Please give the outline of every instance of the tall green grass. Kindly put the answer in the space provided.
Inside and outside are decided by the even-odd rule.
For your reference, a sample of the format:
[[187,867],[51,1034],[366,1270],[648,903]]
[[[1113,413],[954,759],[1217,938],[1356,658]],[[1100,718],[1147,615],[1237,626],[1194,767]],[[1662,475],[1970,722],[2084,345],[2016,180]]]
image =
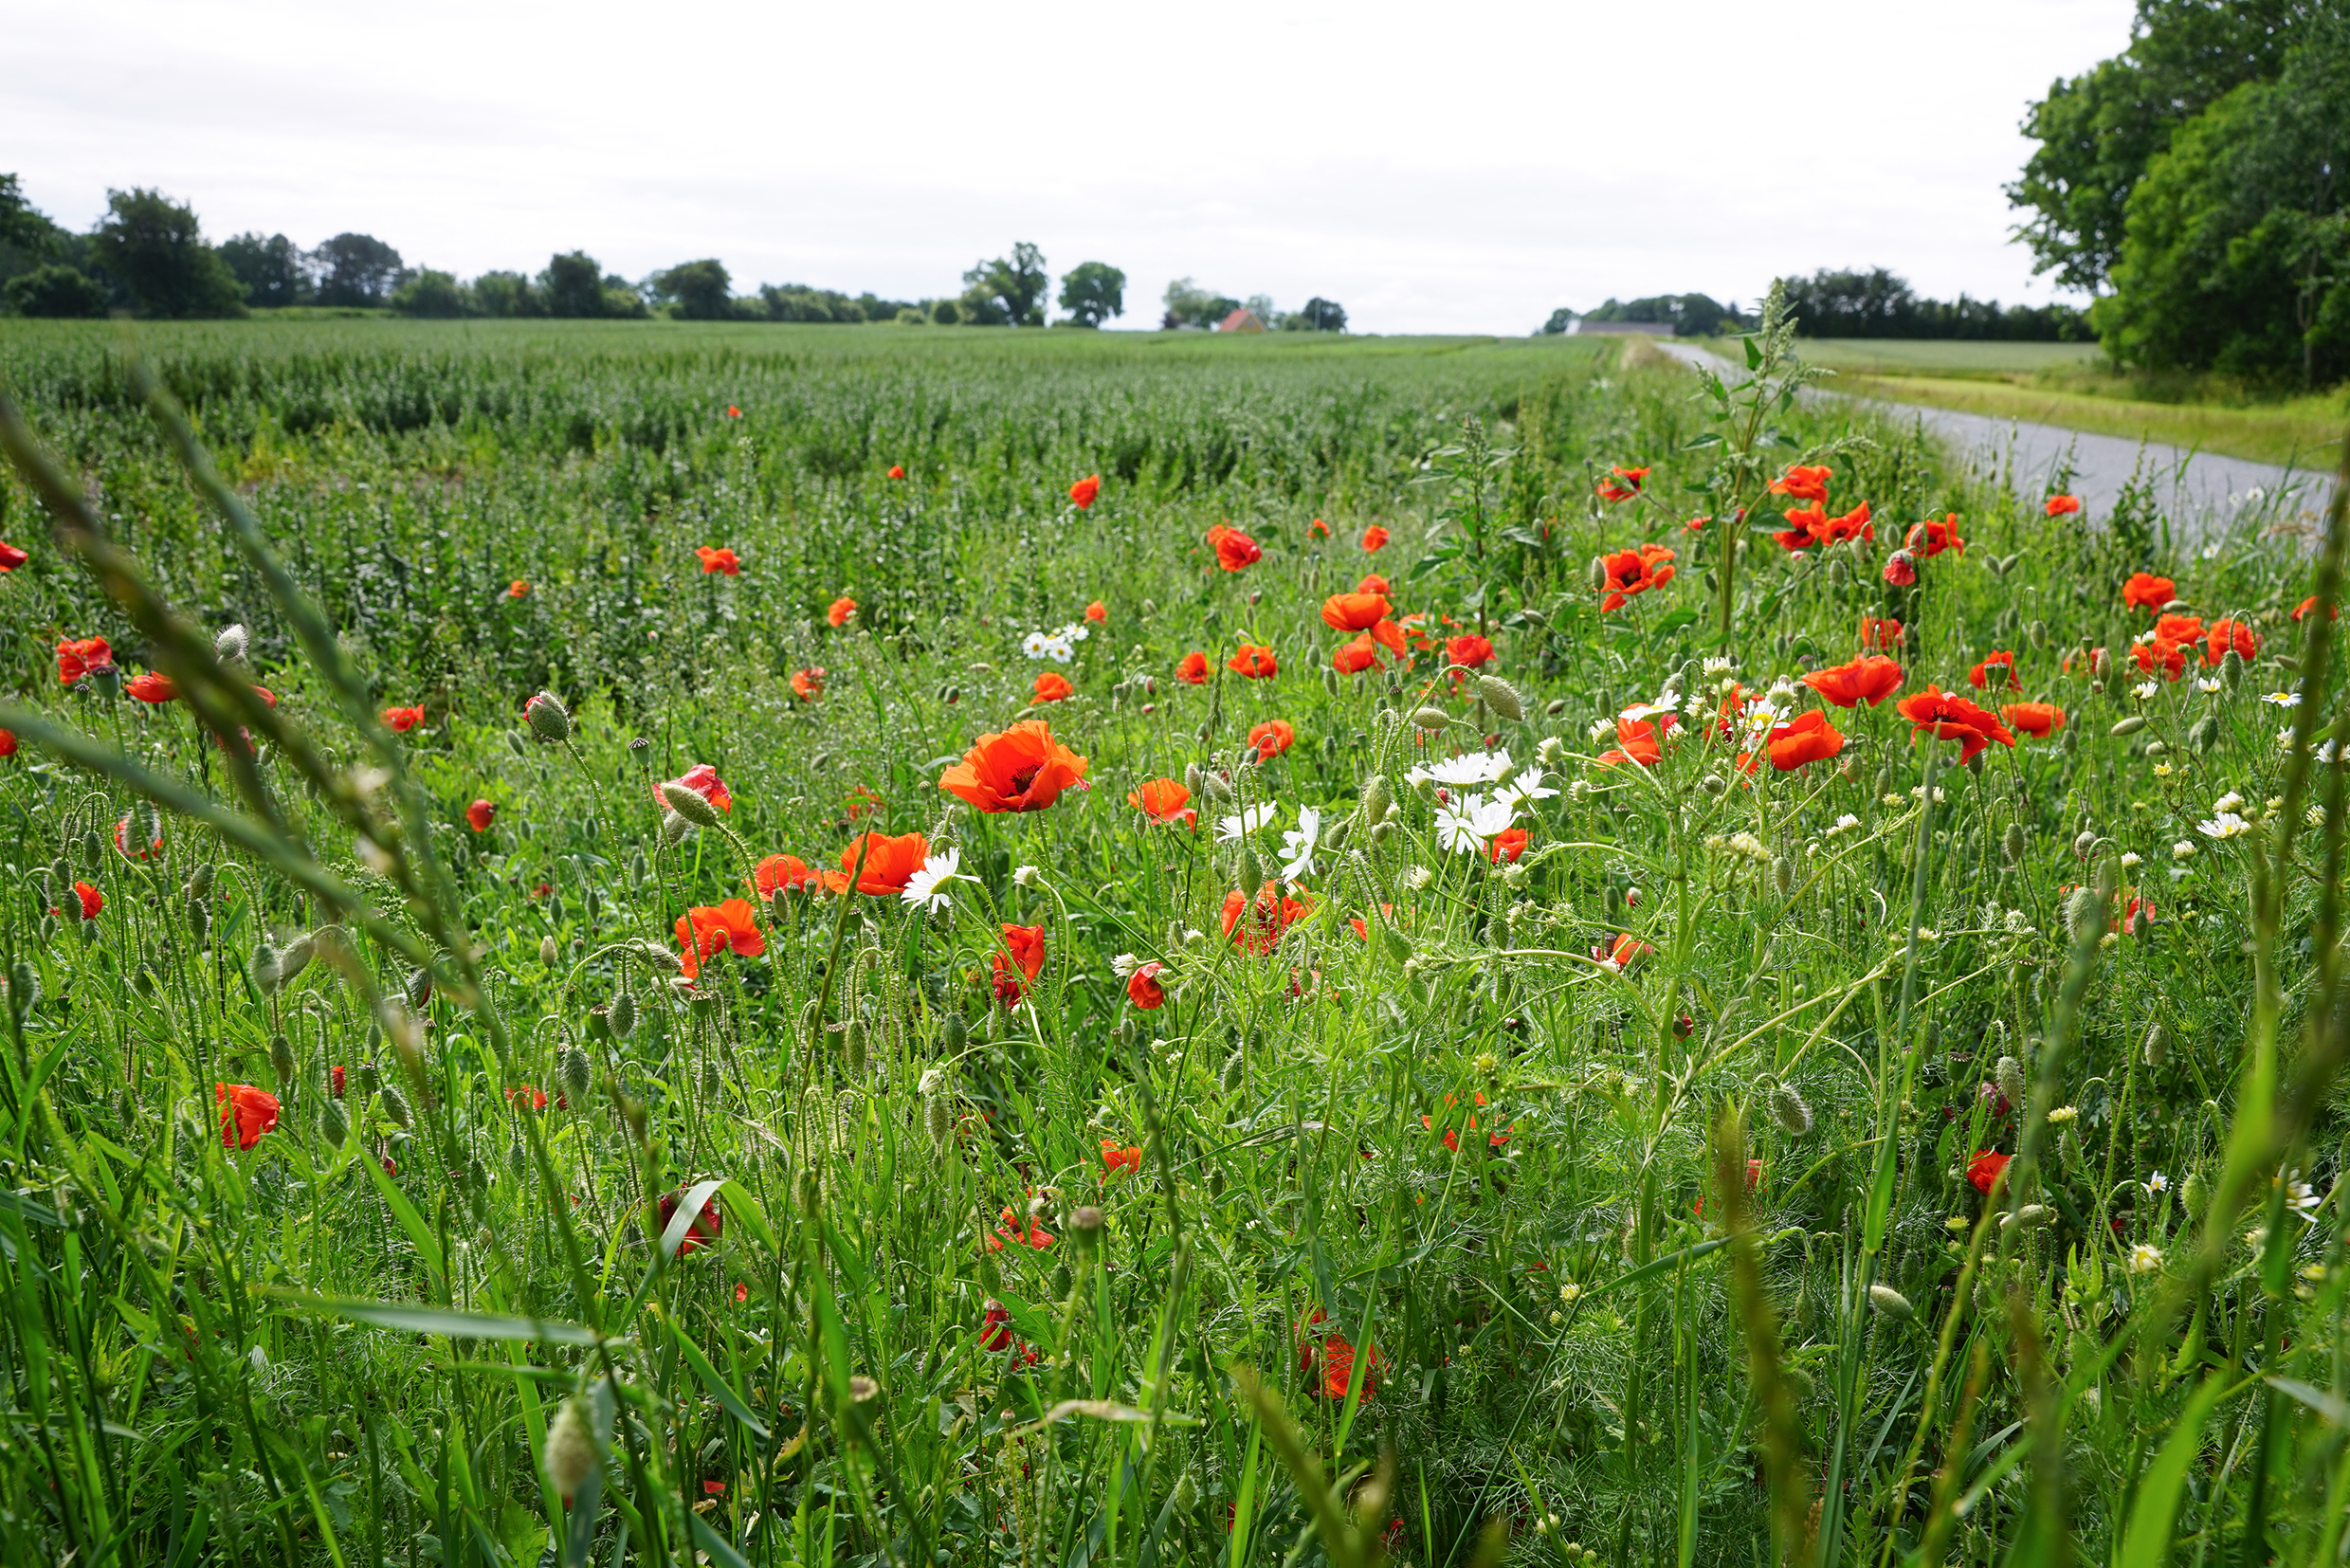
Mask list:
[[[1717,425],[1685,376],[1516,345],[1249,346],[1052,335],[447,331],[339,321],[155,334],[134,369],[94,330],[0,337],[14,407],[0,533],[35,556],[4,580],[20,754],[0,765],[9,1030],[1,1059],[0,1556],[82,1562],[1305,1563],[1872,1563],[2338,1559],[2345,1500],[2340,942],[2343,789],[2332,623],[2286,612],[2340,575],[2340,516],[2316,574],[2247,522],[2191,563],[2152,559],[2160,519],[2075,523],[1946,478],[1935,453],[1835,408]],[[1883,707],[1831,713],[1851,742],[1833,763],[1744,775],[1715,720],[1726,694],[1850,657],[1860,616],[1900,612],[1909,689],[1956,686],[1995,647],[2068,723],[1968,768]],[[763,915],[763,949],[675,984],[673,921],[733,894],[771,850],[829,866],[868,825],[957,849],[953,910],[789,895]],[[1204,777],[1197,833],[1140,821],[1126,791],[1190,767],[1350,830],[1300,873],[1312,907],[1268,955],[1223,939],[1220,907],[1283,859],[1278,831],[1225,845]],[[1828,461],[1838,509],[1870,499],[1880,543],[1788,558],[1758,532],[1724,596],[1703,512],[1722,434],[1757,462]],[[1320,602],[1375,568],[1440,632],[1485,626],[1525,705],[1422,660],[1409,673],[1336,677]],[[1077,686],[1047,714],[1093,786],[1026,816],[951,809],[941,763],[1025,711],[1039,666]],[[1517,866],[1446,851],[1417,764],[1492,742],[1551,775]],[[2122,581],[2168,569],[2196,613],[2256,625],[2261,655],[2137,697]],[[56,681],[54,641],[101,632],[183,692],[155,708]],[[1671,692],[1684,723],[1656,769],[1594,765],[1618,709]],[[1676,580],[1602,616],[1588,561],[1648,538],[1680,550]],[[1900,594],[1878,580],[1889,532],[1957,510],[1967,542]],[[737,797],[718,827],[665,826],[654,784],[711,760]],[[268,1086],[283,1118],[250,1152],[223,1149],[211,1084]],[[1016,1007],[993,994],[1004,923],[1042,927],[1046,964]],[[1107,615],[1066,667],[1020,651],[1099,599]],[[1217,571],[1201,536],[1229,520],[1266,546],[1245,574]],[[1168,1006],[1135,1009],[1119,969],[1163,960]],[[519,716],[543,685],[574,716],[559,744]],[[239,620],[270,709],[211,638]],[[2231,790],[2256,828],[2223,840],[2197,831]],[[1222,670],[1240,642],[1276,649],[1274,681]],[[1652,467],[1637,500],[1598,501],[1610,465]],[[1978,1149],[2016,1157],[1992,1194],[1965,1175]],[[1288,720],[1295,747],[1251,762],[1249,729]],[[743,576],[703,577],[695,545],[734,546]],[[1651,949],[1622,974],[1595,962],[1627,935]],[[1172,676],[1192,648],[1221,673],[1196,689]],[[374,712],[413,702],[426,723],[395,736]]]

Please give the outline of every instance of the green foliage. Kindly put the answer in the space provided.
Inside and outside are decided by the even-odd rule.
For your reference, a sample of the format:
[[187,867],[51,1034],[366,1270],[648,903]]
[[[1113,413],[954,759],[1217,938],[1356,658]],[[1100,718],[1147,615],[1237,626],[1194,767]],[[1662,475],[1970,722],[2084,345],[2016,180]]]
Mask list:
[[247,232],[224,241],[219,248],[222,261],[238,281],[247,305],[267,308],[282,308],[308,302],[315,297],[309,259],[285,235]]
[[713,258],[681,264],[656,275],[652,283],[656,301],[668,305],[671,314],[687,320],[723,320],[736,314],[730,274],[721,263]]
[[9,279],[0,293],[10,310],[21,316],[40,318],[92,318],[106,315],[108,296],[104,285],[74,266],[52,262]]
[[1173,281],[1164,291],[1162,329],[1184,327],[1204,329],[1211,328],[1240,306],[1240,301],[1198,287],[1189,277]]
[[582,251],[555,254],[537,280],[537,292],[544,303],[545,313],[556,318],[579,319],[624,313],[609,310],[608,293],[598,262]]
[[[1649,322],[1672,325],[1674,336],[1713,336],[1722,332],[1743,330],[1754,323],[1738,313],[1735,304],[1724,306],[1703,293],[1649,297],[1624,302],[1610,297],[1601,306],[1581,314],[1588,319],[1606,321]],[[1577,314],[1569,308],[1556,310],[1540,330],[1548,335],[1566,332]]]
[[1044,324],[1043,304],[1049,283],[1042,251],[1029,242],[1018,242],[1010,257],[979,262],[962,275],[966,290],[961,301],[960,320],[966,324],[1033,326]]
[[317,273],[317,302],[330,306],[370,308],[385,306],[405,272],[399,250],[371,235],[346,231],[322,242],[308,259]]
[[1338,302],[1317,296],[1310,298],[1299,311],[1287,313],[1281,319],[1281,329],[1285,331],[1345,332],[1347,324],[1347,313]]
[[93,234],[93,257],[141,316],[168,318],[237,316],[243,313],[243,289],[213,248],[204,243],[193,209],[149,189],[109,191],[108,211]]
[[1080,327],[1100,328],[1107,319],[1123,315],[1122,293],[1127,279],[1121,270],[1102,262],[1084,262],[1064,276],[1058,302],[1063,309],[1069,312],[1071,320]]
[[468,293],[451,273],[428,268],[412,273],[390,296],[388,303],[395,313],[415,318],[452,319],[468,314]]
[[2115,293],[2098,303],[2094,317],[2109,355],[2122,363],[2158,370],[2211,371],[2255,379],[2292,375],[2309,387],[2350,376],[2350,204],[2341,174],[2350,155],[2350,17],[2330,17],[2305,26],[2274,81],[2245,82],[2178,127],[2166,152],[2157,155],[2128,200],[2128,231],[2112,272]]
[[469,286],[473,308],[481,315],[496,318],[536,318],[549,314],[544,297],[529,279],[518,272],[494,270],[480,275]]
[[[1866,272],[1822,269],[1810,278],[1782,279],[1791,316],[1800,333],[1809,337],[2040,341],[2085,340],[2089,332],[2082,311],[2065,304],[1998,306],[1998,302],[1976,301],[1962,294],[1954,301],[1921,299],[1904,280],[1880,267]],[[1649,317],[1627,315],[1622,319],[1682,319],[1662,314]],[[1703,305],[1689,310],[1690,321],[1703,317]],[[1716,330],[1676,325],[1677,333]],[[1724,313],[1716,319],[1735,326],[1737,318]]]

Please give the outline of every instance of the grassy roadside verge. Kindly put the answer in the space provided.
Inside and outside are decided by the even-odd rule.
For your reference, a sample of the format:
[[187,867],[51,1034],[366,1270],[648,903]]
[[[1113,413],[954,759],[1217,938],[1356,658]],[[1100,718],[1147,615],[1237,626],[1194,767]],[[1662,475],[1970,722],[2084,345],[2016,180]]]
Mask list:
[[1921,375],[1896,376],[1843,374],[1829,384],[1836,391],[1862,396],[2049,424],[2087,432],[2157,442],[2259,461],[2324,470],[2337,462],[2341,427],[2338,394],[2320,393],[2280,404],[2250,408],[2142,401],[1990,381]]

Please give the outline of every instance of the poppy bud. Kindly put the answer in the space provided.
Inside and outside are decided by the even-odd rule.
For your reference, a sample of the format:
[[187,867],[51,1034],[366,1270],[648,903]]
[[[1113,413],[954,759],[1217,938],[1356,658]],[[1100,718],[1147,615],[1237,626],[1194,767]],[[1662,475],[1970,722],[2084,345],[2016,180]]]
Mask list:
[[938,1029],[938,1038],[941,1048],[951,1052],[959,1052],[968,1041],[968,1025],[959,1013],[949,1013],[940,1022]]
[[83,863],[88,868],[95,870],[103,867],[105,856],[104,841],[94,829],[84,832],[80,841]]
[[2220,728],[2216,716],[2208,714],[2197,720],[2190,728],[2187,735],[2187,741],[2191,748],[2199,754],[2207,754],[2213,749],[2219,738]]
[[90,668],[87,679],[91,687],[99,697],[110,700],[118,696],[121,688],[121,674],[118,666],[110,662]]
[[[1233,793],[1230,784],[1219,773],[1209,771],[1198,775],[1203,793],[1211,797],[1220,799],[1231,799]],[[1195,769],[1187,769],[1187,776],[1193,773]]]
[[584,1107],[588,1100],[592,1086],[592,1067],[588,1053],[576,1047],[568,1047],[558,1053],[556,1064],[557,1082],[569,1105],[574,1108]]
[[1829,568],[1829,580],[1831,588],[1840,590],[1849,584],[1850,573],[1845,561],[1840,557],[1831,560]]
[[811,1168],[803,1168],[798,1174],[794,1186],[795,1200],[803,1215],[812,1220],[821,1212],[822,1190],[817,1173]]
[[2027,1086],[2021,1063],[2014,1057],[2002,1055],[1996,1062],[1994,1075],[1995,1083],[2000,1093],[2011,1106],[2020,1106],[2024,1102]]
[[2159,1068],[2166,1063],[2169,1046],[2169,1038],[2163,1026],[2158,1022],[2151,1026],[2144,1039],[2142,1049],[2142,1057],[2145,1065],[2151,1068]]
[[1781,897],[1791,896],[1795,887],[1797,880],[1797,868],[1787,856],[1776,856],[1772,863],[1772,875],[1774,887]]
[[282,1085],[290,1085],[297,1070],[295,1054],[287,1038],[282,1033],[273,1035],[269,1044],[269,1054],[272,1067]]
[[661,828],[661,836],[665,845],[673,848],[683,842],[692,826],[685,817],[674,811],[664,811]]
[[637,1018],[637,1005],[631,994],[623,989],[617,993],[608,1007],[606,1022],[614,1039],[626,1039],[632,1030]]
[[598,1460],[598,1444],[589,1417],[587,1395],[575,1393],[566,1400],[554,1422],[549,1427],[542,1458],[550,1484],[561,1497],[568,1498],[575,1494],[594,1469]]
[[256,943],[248,958],[248,975],[255,989],[265,994],[277,989],[280,981],[279,957],[274,946],[265,939]]
[[1264,884],[1265,875],[1262,866],[1249,847],[1244,842],[1237,848],[1235,855],[1235,880],[1240,890],[1245,896],[1253,897]]
[[1727,789],[1726,781],[1718,775],[1712,773],[1708,773],[1701,778],[1701,788],[1709,795],[1720,795]]
[[1880,1284],[1870,1285],[1868,1295],[1872,1307],[1883,1316],[1898,1321],[1908,1321],[1914,1318],[1914,1308],[1908,1299],[1893,1287]]
[[953,1129],[953,1106],[942,1094],[935,1094],[924,1099],[923,1105],[925,1129],[935,1144],[942,1148],[949,1142]]
[[573,733],[572,718],[561,701],[549,691],[541,690],[529,699],[524,708],[524,718],[531,731],[542,741],[556,743],[569,741]]
[[863,1075],[865,1066],[866,1032],[863,1022],[851,1019],[843,1030],[843,1060],[845,1067],[853,1075]]
[[1220,1072],[1219,1083],[1224,1093],[1229,1095],[1237,1093],[1246,1081],[1247,1063],[1245,1047],[1236,1048],[1229,1056]]
[[1379,928],[1382,941],[1393,958],[1399,962],[1409,961],[1412,955],[1412,949],[1409,939],[1397,927],[1382,924]]
[[1477,681],[1477,689],[1484,702],[1502,717],[1514,722],[1522,721],[1524,715],[1524,699],[1509,683],[1496,676],[1481,675]]
[[2103,902],[2090,887],[2076,887],[2066,903],[2065,919],[2068,931],[2076,941],[2082,940],[2096,929],[2102,911]]
[[697,827],[715,828],[720,820],[716,809],[708,799],[686,784],[676,781],[666,781],[660,785],[660,793],[672,811]]
[[1252,743],[1243,751],[1240,760],[1242,766],[1256,767],[1261,761],[1261,754],[1258,746]]
[[412,1111],[405,1096],[396,1085],[386,1085],[382,1089],[380,1103],[385,1115],[396,1127],[409,1128],[412,1121]]
[[213,647],[216,657],[226,663],[236,663],[244,661],[247,655],[249,641],[246,628],[241,623],[232,623],[215,635]]
[[15,1018],[20,1022],[41,999],[41,986],[38,972],[29,961],[20,960],[12,966],[9,975],[9,1004]]
[[2189,1219],[2199,1222],[2209,1199],[2209,1187],[2199,1171],[2187,1176],[2180,1189],[2181,1200]]
[[1769,1104],[1772,1115],[1785,1132],[1794,1137],[1801,1137],[1808,1133],[1813,1124],[1813,1114],[1806,1100],[1791,1085],[1781,1083],[1773,1085],[1769,1096]]
[[2245,674],[2245,661],[2236,647],[2230,646],[2220,662],[2221,678],[2230,691],[2239,688]]
[[330,1099],[321,1102],[318,1114],[318,1125],[319,1136],[330,1151],[338,1150],[346,1140],[349,1130],[348,1119],[342,1105],[337,1101]]
[[381,1075],[379,1067],[373,1061],[360,1064],[356,1069],[356,1074],[363,1095],[372,1095],[381,1087]]
[[2020,1227],[2026,1230],[2036,1229],[2046,1224],[2051,1216],[2052,1212],[2048,1206],[2034,1203],[2022,1206],[2000,1221],[2000,1228],[2003,1231],[2013,1227]]
[[2115,722],[2109,730],[2109,737],[2117,738],[2123,738],[2136,733],[2145,728],[2147,720],[2141,715],[2130,715]]
[[1431,706],[1424,706],[1414,711],[1411,717],[1412,722],[1420,729],[1432,732],[1444,729],[1452,720],[1442,709]]
[[2085,830],[2076,836],[2072,846],[2072,851],[2078,859],[2086,861],[2094,851],[2098,841],[2097,836],[2093,830]]
[[1339,695],[1341,687],[1336,668],[1330,665],[1324,665],[1321,670],[1321,680],[1327,693],[1333,696]]

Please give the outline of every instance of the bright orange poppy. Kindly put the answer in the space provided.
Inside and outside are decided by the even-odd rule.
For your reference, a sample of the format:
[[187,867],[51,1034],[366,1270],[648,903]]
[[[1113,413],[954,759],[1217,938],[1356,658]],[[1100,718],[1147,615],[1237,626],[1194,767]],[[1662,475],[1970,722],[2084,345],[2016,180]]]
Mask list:
[[1163,777],[1145,781],[1128,794],[1127,803],[1143,813],[1146,818],[1156,824],[1196,829],[1197,810],[1189,807],[1191,793],[1186,784],[1172,778]]
[[476,798],[465,810],[465,816],[472,831],[479,833],[486,832],[493,822],[496,809],[492,802],[483,798]]
[[2050,518],[2078,514],[2082,509],[2082,501],[2078,497],[2068,494],[2050,496],[2046,502],[2046,515]]
[[819,880],[819,873],[794,855],[777,853],[765,856],[754,868],[753,886],[761,899],[772,899],[776,890],[794,892],[806,889],[811,890]]
[[2065,724],[2065,716],[2061,707],[2051,703],[2028,702],[2001,705],[1999,711],[2002,720],[2014,729],[2043,739]]
[[1248,743],[1257,749],[1261,760],[1268,760],[1285,752],[1294,744],[1295,733],[1293,726],[1286,720],[1271,720],[1252,727],[1248,734]]
[[1637,547],[1606,554],[1600,557],[1608,583],[1600,609],[1609,613],[1622,607],[1630,596],[1668,583],[1676,574],[1670,563],[1677,555],[1672,549],[1652,543],[1644,543]]
[[1913,734],[1929,734],[1938,738],[1958,738],[1961,744],[1960,761],[1970,761],[1993,740],[2013,748],[2015,739],[1995,716],[1956,693],[1944,693],[1931,684],[1926,690],[1897,702],[1897,712],[1913,725]]
[[2247,662],[2257,657],[2261,643],[2259,636],[2249,625],[2237,620],[2224,617],[2213,624],[2209,633],[2205,657],[2207,665],[2217,665],[2231,647]]
[[892,465],[887,471],[886,477],[892,480],[903,480],[906,476],[906,471],[902,465]]
[[1383,547],[1390,539],[1390,533],[1384,526],[1373,525],[1367,528],[1360,540],[1360,548],[1367,553],[1375,553]]
[[1970,669],[1968,680],[1977,689],[1986,689],[1989,682],[1995,678],[1991,672],[1999,669],[2004,669],[2008,690],[2022,690],[2022,684],[2015,671],[2015,654],[2011,650],[1995,650]]
[[764,938],[757,925],[756,913],[747,899],[731,898],[715,906],[696,906],[676,921],[675,933],[681,947],[683,974],[690,979],[698,976],[701,961],[725,949],[743,957],[756,957],[764,952]]
[[102,636],[75,640],[61,640],[55,645],[61,684],[72,685],[89,673],[112,666],[114,661],[110,645]]
[[1089,762],[1054,739],[1047,722],[1034,719],[1014,723],[1004,732],[982,735],[961,761],[945,770],[939,787],[987,813],[1026,811],[1049,808],[1065,790],[1083,781]]
[[926,835],[919,831],[895,836],[871,831],[851,842],[841,853],[841,872],[824,872],[825,886],[835,894],[848,891],[850,870],[856,869],[860,844],[864,846],[864,865],[857,872],[857,892],[879,896],[902,893],[913,876],[921,869],[930,850]]
[[1250,536],[1227,524],[1220,523],[1208,530],[1207,542],[1215,553],[1219,566],[1228,573],[1239,572],[1257,562],[1262,556],[1262,548]]
[[510,582],[507,592],[509,599],[520,599],[529,595],[532,587],[526,580],[515,579]]
[[1597,483],[1597,492],[1603,500],[1612,503],[1630,500],[1638,494],[1649,471],[1649,467],[1627,468],[1612,465],[1610,478]]
[[1311,911],[1311,901],[1281,895],[1277,882],[1266,881],[1252,903],[1237,888],[1228,893],[1221,913],[1221,929],[1246,951],[1258,954],[1270,954],[1287,928]]
[[1803,714],[1790,723],[1772,727],[1765,745],[1774,769],[1784,773],[1837,756],[1845,746],[1846,738],[1834,728],[1824,712],[1815,710]]
[[792,672],[790,683],[793,694],[804,702],[812,702],[822,699],[827,672],[822,666],[808,666]]
[[1958,519],[1954,511],[1942,520],[1927,520],[1912,525],[1904,538],[1904,548],[1929,558],[1946,551],[1963,552],[1966,543],[1958,536]]
[[2133,659],[2141,672],[2153,674],[2159,665],[2168,680],[2175,682],[2183,677],[2185,665],[2185,647],[2177,641],[2158,639],[2152,643],[2134,645],[2131,649]]
[[1772,481],[1768,493],[1787,496],[1798,501],[1824,501],[1833,470],[1829,466],[1790,464],[1781,479]]
[[1186,654],[1175,668],[1176,678],[1188,684],[1206,684],[1209,679],[1209,665],[1207,655],[1203,652],[1194,650]]
[[1164,967],[1160,961],[1153,960],[1139,964],[1128,978],[1127,994],[1134,1006],[1144,1011],[1156,1010],[1164,1004],[1166,993],[1156,977]]
[[1487,848],[1488,858],[1496,865],[1505,862],[1514,863],[1521,859],[1529,841],[1527,830],[1512,827],[1504,830],[1496,835]]
[[1382,575],[1375,573],[1365,574],[1357,586],[1356,592],[1363,593],[1373,593],[1392,598],[1392,593],[1389,581]]
[[1120,1146],[1115,1139],[1101,1140],[1101,1153],[1104,1166],[1103,1180],[1107,1180],[1111,1175],[1122,1169],[1130,1175],[1139,1175],[1144,1150],[1138,1146]]
[[1066,679],[1053,671],[1043,671],[1034,678],[1031,705],[1062,702],[1073,695],[1074,688]]
[[704,546],[697,548],[695,552],[701,562],[704,574],[720,574],[732,576],[740,574],[740,562],[731,547],[717,547]]
[[1375,667],[1378,662],[1375,645],[1370,633],[1366,631],[1338,648],[1333,654],[1332,666],[1340,674],[1357,674]]
[[1106,607],[1103,602],[1098,599],[1088,604],[1084,613],[1084,620],[1094,625],[1105,625],[1107,618]]
[[1465,634],[1448,639],[1446,646],[1447,658],[1449,664],[1475,668],[1493,662],[1496,656],[1493,645],[1485,637],[1474,634]]
[[1338,630],[1351,632],[1363,631],[1389,616],[1393,606],[1383,594],[1359,593],[1334,594],[1323,600],[1320,613],[1325,624]]
[[1846,664],[1806,673],[1801,679],[1831,702],[1849,708],[1864,701],[1873,707],[1902,685],[1904,675],[1899,663],[1883,655],[1862,654]]
[[387,725],[395,732],[405,733],[421,725],[424,720],[424,710],[420,705],[386,707],[379,716]]
[[839,596],[828,607],[827,615],[828,624],[836,629],[844,626],[856,612],[858,606],[854,599],[846,595]]
[[[2318,597],[2313,594],[2301,601],[2290,614],[2290,618],[2297,622],[2302,621],[2318,605]],[[2329,619],[2336,620],[2340,619],[2340,607],[2335,605],[2329,613]]]
[[10,572],[25,564],[28,557],[27,552],[0,539],[0,574]]
[[1006,923],[1001,926],[1004,946],[991,955],[993,993],[998,1000],[1008,1005],[1018,1002],[1025,994],[1026,985],[1036,980],[1045,960],[1044,926],[1021,926]]
[[2159,612],[2162,607],[2177,597],[2176,582],[2172,579],[2139,571],[2132,574],[2125,583],[2122,592],[2122,598],[2125,608],[2142,608]]
[[140,702],[151,704],[160,704],[175,700],[178,694],[175,685],[168,677],[154,671],[146,671],[129,680],[124,688],[128,695]]
[[1661,716],[1662,725],[1627,715],[1619,717],[1616,724],[1618,747],[1602,753],[1594,759],[1598,765],[1611,767],[1630,761],[1644,767],[1655,766],[1662,758],[1662,734],[1673,727],[1677,716],[1667,713]]
[[1904,641],[1904,629],[1900,620],[1888,617],[1875,617],[1864,613],[1859,620],[1859,643],[1863,649],[1889,649]]
[[1098,497],[1102,487],[1102,483],[1099,474],[1090,474],[1072,484],[1068,493],[1070,501],[1081,510],[1088,509]]
[[1269,679],[1277,676],[1278,665],[1272,648],[1243,643],[1232,659],[1228,662],[1228,667],[1246,678],[1254,679]]
[[277,1126],[281,1108],[278,1097],[254,1085],[215,1083],[215,1094],[224,1148],[250,1151],[264,1135]]

